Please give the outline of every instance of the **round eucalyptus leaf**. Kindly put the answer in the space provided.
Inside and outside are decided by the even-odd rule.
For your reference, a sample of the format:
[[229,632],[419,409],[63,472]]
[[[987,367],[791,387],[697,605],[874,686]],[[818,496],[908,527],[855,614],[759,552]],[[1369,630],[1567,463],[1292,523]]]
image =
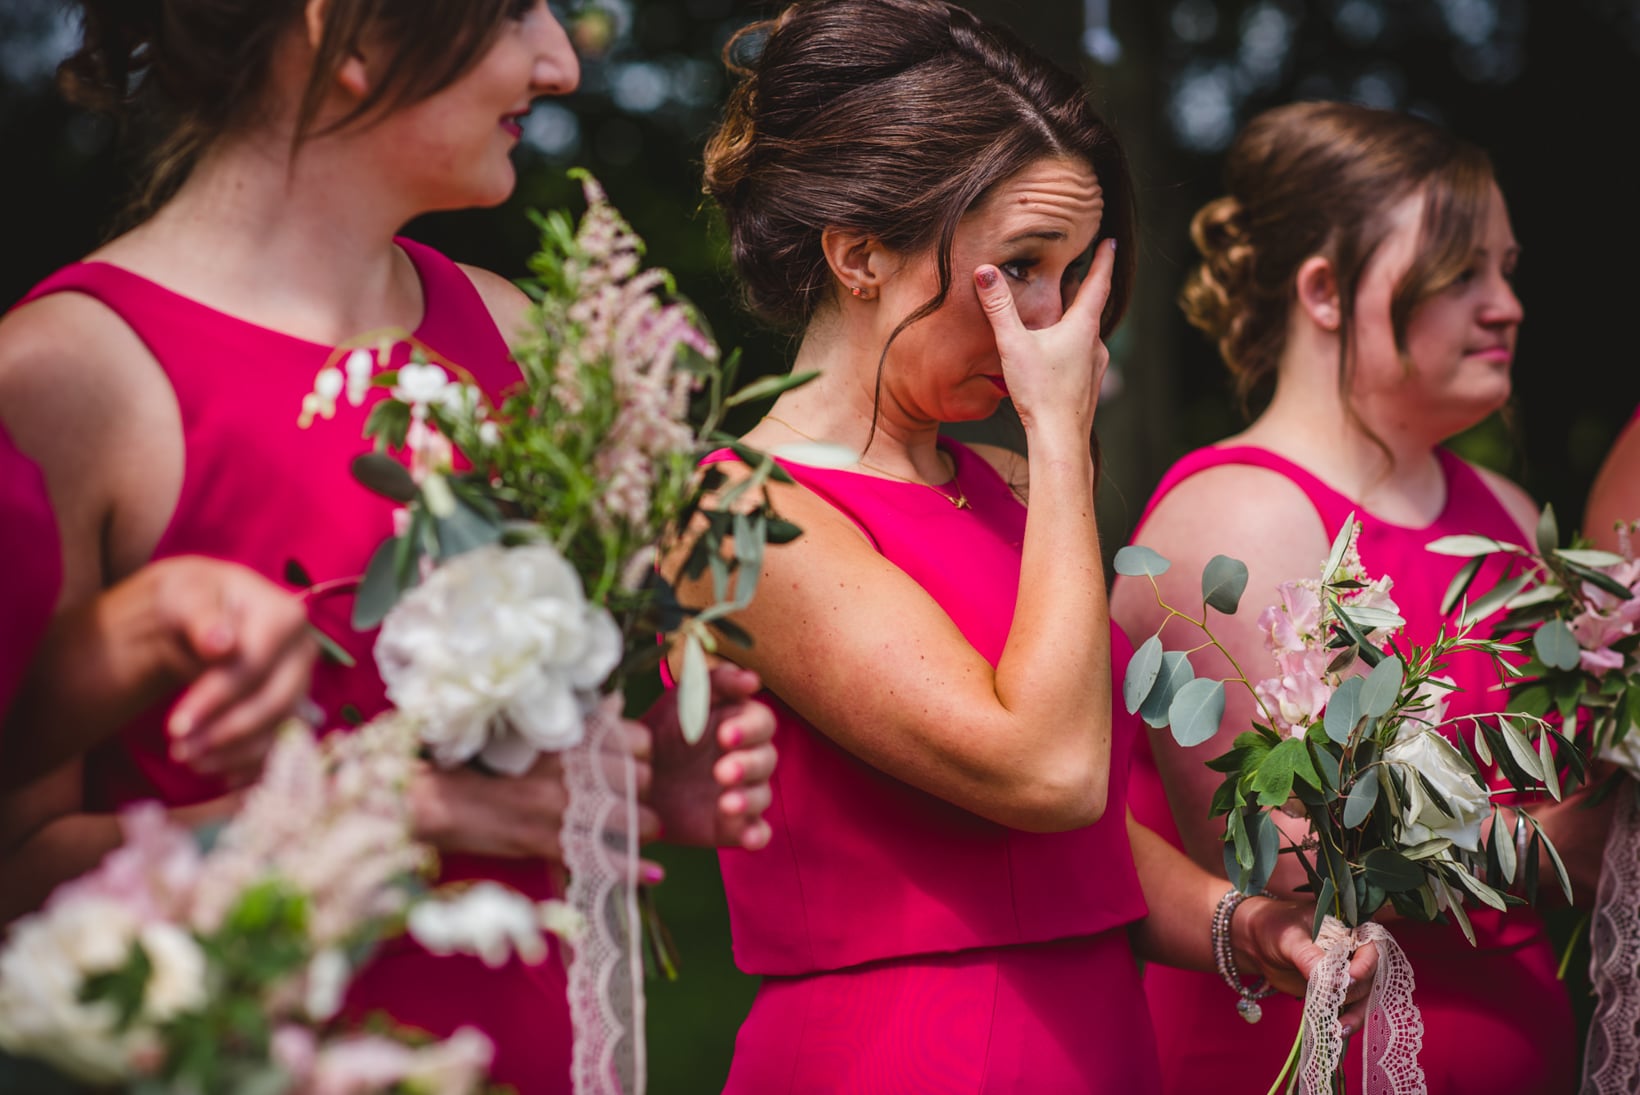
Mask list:
[[1343,813],[1343,822],[1346,828],[1354,829],[1360,826],[1376,804],[1379,796],[1379,781],[1374,773],[1366,773],[1356,780],[1348,795]]
[[1124,703],[1128,714],[1136,713],[1155,684],[1162,662],[1163,650],[1159,635],[1150,638],[1136,650],[1127,667],[1122,686]]
[[1203,596],[1207,605],[1226,615],[1232,615],[1236,612],[1248,581],[1248,570],[1243,562],[1223,555],[1215,555],[1204,568],[1202,579]]
[[1158,728],[1168,725],[1170,706],[1179,689],[1196,677],[1186,654],[1181,651],[1168,651],[1163,653],[1160,666],[1154,684],[1139,708],[1140,717],[1151,727]]
[[1150,548],[1138,545],[1128,545],[1119,550],[1113,560],[1113,567],[1117,574],[1128,576],[1159,576],[1168,570],[1172,564],[1166,558]]
[[1168,709],[1168,720],[1175,740],[1182,746],[1193,746],[1211,739],[1218,731],[1225,709],[1225,691],[1223,682],[1209,678],[1198,678],[1188,682],[1179,689]]
[[1569,671],[1578,667],[1580,660],[1580,650],[1576,639],[1567,623],[1559,619],[1553,619],[1540,626],[1532,638],[1534,651],[1545,666]]
[[1363,711],[1371,717],[1381,717],[1388,713],[1396,701],[1404,679],[1403,666],[1399,658],[1391,656],[1383,659],[1366,678],[1361,688],[1360,700]]
[[1358,676],[1352,676],[1341,683],[1328,701],[1324,715],[1324,728],[1330,740],[1342,744],[1346,742],[1354,729],[1366,715],[1361,698],[1364,679]]

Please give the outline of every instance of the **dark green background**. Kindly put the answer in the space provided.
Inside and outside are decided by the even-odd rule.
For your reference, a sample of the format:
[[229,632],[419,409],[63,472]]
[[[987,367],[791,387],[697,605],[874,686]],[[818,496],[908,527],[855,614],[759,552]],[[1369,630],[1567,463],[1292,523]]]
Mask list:
[[[1181,320],[1173,303],[1192,254],[1185,229],[1190,212],[1216,194],[1222,139],[1177,125],[1175,108],[1189,101],[1233,125],[1259,109],[1298,97],[1361,98],[1429,113],[1492,151],[1524,251],[1517,285],[1526,307],[1512,408],[1458,440],[1464,453],[1511,474],[1574,526],[1599,459],[1640,398],[1633,358],[1637,244],[1634,175],[1618,166],[1640,103],[1640,4],[1625,0],[1109,0],[1111,29],[1122,50],[1111,63],[1095,63],[1079,49],[1087,18],[1108,6],[1099,0],[974,0],[973,9],[1003,21],[1088,81],[1093,99],[1123,137],[1134,163],[1142,223],[1139,294],[1127,322],[1111,341],[1124,392],[1101,404],[1098,426],[1106,460],[1099,514],[1108,547],[1119,545],[1168,462],[1235,429],[1239,421],[1213,351]],[[726,85],[717,55],[731,30],[771,8],[725,0],[595,0],[568,14],[587,64],[584,89],[565,102],[579,123],[580,141],[557,159],[524,151],[518,195],[499,209],[427,218],[409,231],[458,258],[517,277],[533,244],[523,210],[574,202],[564,167],[587,165],[710,319],[723,345],[744,347],[751,373],[784,369],[790,343],[757,331],[736,306],[718,226],[699,198],[699,150]],[[0,7],[0,236],[0,308],[102,239],[132,182],[109,126],[61,105],[44,74],[72,37],[51,18],[49,0],[6,0]],[[711,853],[662,848],[670,875],[659,900],[683,952],[683,980],[650,986],[651,1090],[659,1095],[716,1091],[755,983],[731,967],[721,886]],[[978,429],[1008,439],[1006,415]],[[1584,955],[1576,953],[1571,975],[1581,995]],[[1566,938],[1574,917],[1556,921]]]

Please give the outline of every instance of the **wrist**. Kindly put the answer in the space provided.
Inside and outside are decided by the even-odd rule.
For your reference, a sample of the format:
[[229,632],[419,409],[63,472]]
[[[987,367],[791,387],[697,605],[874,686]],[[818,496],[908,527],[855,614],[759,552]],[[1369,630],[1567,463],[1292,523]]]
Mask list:
[[1273,988],[1261,972],[1265,967],[1262,948],[1256,945],[1262,913],[1275,906],[1267,890],[1257,895],[1244,895],[1233,888],[1223,895],[1215,907],[1211,930],[1215,968],[1229,989],[1236,993],[1236,1011],[1249,1023],[1257,1023],[1263,1014],[1258,1001],[1272,992]]

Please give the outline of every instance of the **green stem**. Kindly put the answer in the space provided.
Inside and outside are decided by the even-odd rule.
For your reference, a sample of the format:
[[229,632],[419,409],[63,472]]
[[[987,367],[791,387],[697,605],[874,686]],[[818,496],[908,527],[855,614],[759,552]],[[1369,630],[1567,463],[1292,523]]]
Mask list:
[[1289,1093],[1298,1079],[1296,1065],[1302,1043],[1304,1024],[1302,1016],[1296,1037],[1281,1070],[1266,1095],[1280,1095],[1284,1086]]

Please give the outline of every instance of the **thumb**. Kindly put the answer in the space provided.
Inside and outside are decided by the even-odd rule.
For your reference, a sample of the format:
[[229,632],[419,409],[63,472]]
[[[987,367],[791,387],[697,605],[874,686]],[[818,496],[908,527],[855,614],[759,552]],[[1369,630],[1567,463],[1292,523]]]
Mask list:
[[975,270],[974,277],[977,294],[983,310],[992,327],[1000,350],[1024,332],[1024,327],[1018,315],[1013,296],[1006,284],[1000,271],[993,265],[982,265]]

